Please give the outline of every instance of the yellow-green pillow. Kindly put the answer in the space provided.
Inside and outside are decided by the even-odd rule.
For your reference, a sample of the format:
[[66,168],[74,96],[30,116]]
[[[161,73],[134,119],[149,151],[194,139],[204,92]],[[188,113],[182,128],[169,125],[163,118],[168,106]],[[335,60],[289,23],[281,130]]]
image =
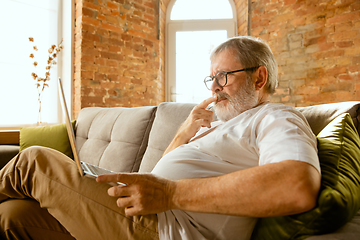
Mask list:
[[360,207],[360,138],[349,114],[345,113],[337,117],[324,128],[317,136],[318,142],[318,153],[322,172],[321,188],[318,199],[317,206],[313,209],[304,213],[290,216],[265,218],[259,219],[252,236],[252,240],[261,240],[304,239],[309,236],[328,233],[334,231],[342,226],[354,217]]
[[[71,158],[73,158],[73,154],[71,148],[70,143],[67,132],[66,125],[64,124],[60,124],[58,125],[48,126],[28,127],[24,127],[20,129],[20,151],[21,151],[31,146],[36,146],[34,145],[48,147],[59,151]],[[73,128],[75,128],[75,120],[72,121]]]

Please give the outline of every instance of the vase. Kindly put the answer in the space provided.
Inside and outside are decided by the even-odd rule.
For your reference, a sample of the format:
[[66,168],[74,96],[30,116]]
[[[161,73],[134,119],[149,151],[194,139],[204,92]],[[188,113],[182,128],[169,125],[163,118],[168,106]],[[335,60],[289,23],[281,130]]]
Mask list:
[[41,126],[42,125],[41,114],[41,102],[39,102],[38,116],[37,119],[37,126]]
[[38,111],[37,124],[35,125],[40,126],[45,124],[42,121],[42,100],[41,102],[42,98],[42,94],[40,93],[39,92],[38,99]]

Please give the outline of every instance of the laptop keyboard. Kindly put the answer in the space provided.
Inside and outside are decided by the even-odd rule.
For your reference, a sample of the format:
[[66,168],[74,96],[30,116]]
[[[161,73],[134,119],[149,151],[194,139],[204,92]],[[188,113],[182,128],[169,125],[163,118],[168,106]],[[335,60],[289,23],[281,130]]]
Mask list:
[[[86,174],[91,175],[96,177],[100,175],[107,174],[115,173],[115,172],[102,168],[99,167],[94,165],[89,164],[85,162],[81,162],[82,167],[85,173]],[[115,182],[117,183],[109,183],[110,185],[117,186],[125,186],[128,184],[120,182]]]
[[97,176],[100,175],[113,173],[115,172],[102,168],[86,163],[82,162],[83,166],[90,172]]

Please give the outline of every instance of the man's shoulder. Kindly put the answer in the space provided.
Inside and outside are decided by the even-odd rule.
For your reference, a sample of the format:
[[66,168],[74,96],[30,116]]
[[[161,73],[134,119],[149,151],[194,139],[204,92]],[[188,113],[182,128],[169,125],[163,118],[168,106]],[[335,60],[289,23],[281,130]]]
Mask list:
[[294,107],[280,103],[267,103],[258,107],[258,109],[252,109],[255,111],[249,112],[253,117],[257,118],[257,120],[261,122],[265,120],[267,121],[272,119],[274,121],[278,121],[282,119],[297,119],[305,123],[307,123],[307,121],[304,115]]
[[255,108],[250,110],[250,112],[261,114],[276,114],[289,112],[290,113],[297,113],[295,114],[301,113],[293,107],[292,106],[286,105],[282,103],[272,103],[268,102],[270,103],[265,103]]
[[281,103],[277,103],[267,102],[269,103],[263,104],[263,108],[265,109],[278,110],[288,110],[292,111],[293,110],[297,110],[292,106],[291,106]]

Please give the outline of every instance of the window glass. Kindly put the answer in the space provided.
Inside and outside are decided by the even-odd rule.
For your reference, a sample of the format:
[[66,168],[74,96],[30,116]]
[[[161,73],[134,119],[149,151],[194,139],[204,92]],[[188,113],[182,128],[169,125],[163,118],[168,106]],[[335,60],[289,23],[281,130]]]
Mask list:
[[171,6],[167,21],[167,55],[166,60],[167,64],[166,73],[166,101],[179,102],[198,103],[211,96],[211,92],[206,87],[203,81],[205,77],[210,75],[210,54],[215,47],[227,39],[236,35],[236,17],[233,13],[233,5],[232,0],[172,0],[169,6]]
[[214,30],[212,31],[182,31],[176,32],[176,102],[194,103],[198,103],[211,96],[211,92],[206,87],[203,81],[205,77],[210,75],[210,54],[214,47],[227,39],[227,30]]
[[233,18],[232,8],[228,0],[177,0],[174,5],[170,17],[171,20],[185,20],[206,19],[229,19]]
[[[48,56],[48,50],[53,44],[57,45],[59,42],[58,38],[59,20],[59,0],[2,0],[0,11],[0,27],[2,34],[0,41],[0,66],[1,72],[0,85],[0,110],[1,114],[0,123],[0,127],[33,124],[37,122],[38,112],[38,92],[36,86],[36,82],[30,74],[34,72],[41,77],[45,77],[46,67]],[[58,119],[58,110],[57,77],[58,65],[55,65],[50,72],[50,81],[48,81],[49,87],[44,89],[42,101],[42,122],[55,123]],[[29,42],[29,37],[33,37],[35,42]],[[36,69],[33,64],[34,60],[38,62]],[[33,50],[34,44],[38,48],[38,52]],[[31,53],[34,53],[35,59],[29,57]],[[55,61],[60,62],[61,54]]]

